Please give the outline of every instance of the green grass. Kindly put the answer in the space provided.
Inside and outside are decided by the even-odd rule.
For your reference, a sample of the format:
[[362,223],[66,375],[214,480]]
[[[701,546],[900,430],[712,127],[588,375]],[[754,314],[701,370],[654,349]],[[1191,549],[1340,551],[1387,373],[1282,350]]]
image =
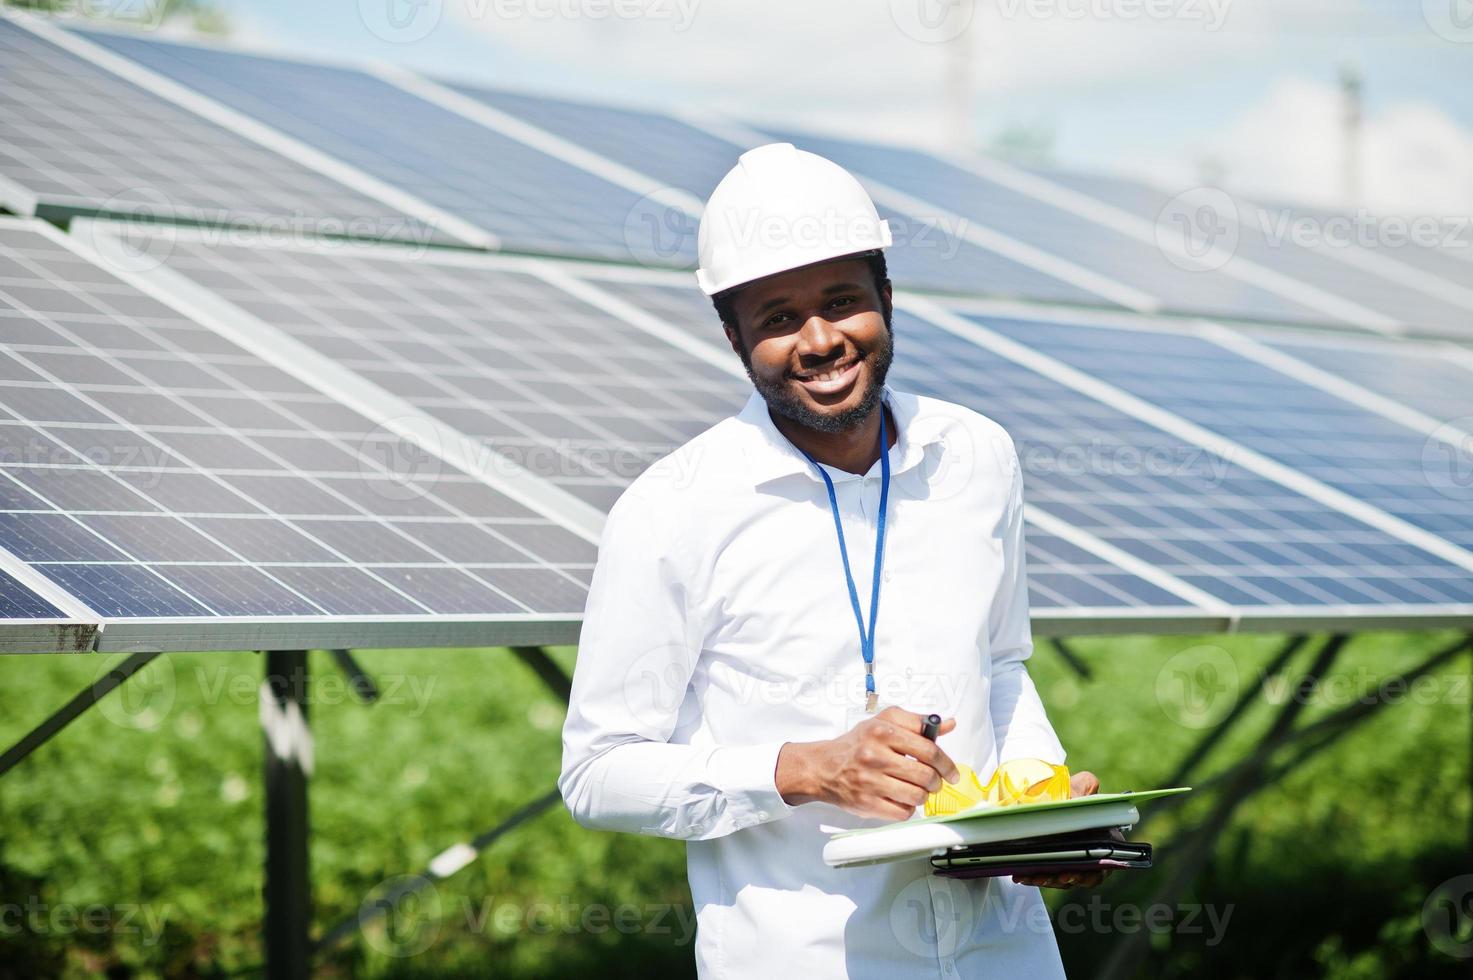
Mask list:
[[[241,653],[163,657],[0,781],[0,941],[0,976],[248,976],[260,969],[261,747],[255,691],[263,669],[260,655]],[[1231,914],[1221,943],[1181,929],[1153,938],[1143,976],[1454,976],[1468,965],[1434,950],[1420,924],[1424,900],[1441,881],[1471,871],[1468,657],[1453,660],[1413,702],[1394,704],[1245,801],[1235,812],[1204,871],[1175,903],[1206,903]],[[384,704],[356,704],[326,654],[313,653],[315,769],[311,787],[315,928],[321,932],[456,841],[469,839],[556,784],[563,710],[525,667],[505,650],[363,652],[358,658],[384,689]],[[464,870],[403,905],[391,928],[376,926],[326,955],[319,976],[365,977],[690,975],[693,971],[683,847],[678,842],[585,832],[557,805],[496,843]],[[1182,650],[1207,644],[1225,651],[1244,685],[1270,660],[1282,637],[1096,638],[1072,644],[1095,676],[1081,681],[1043,644],[1030,668],[1075,769],[1093,769],[1108,789],[1152,787],[1166,779],[1204,730],[1175,722],[1158,694],[1162,672]],[[118,658],[18,657],[0,661],[0,741],[11,742]],[[1335,666],[1337,704],[1309,702],[1300,721],[1312,721],[1355,699],[1365,683],[1412,666],[1454,634],[1385,634],[1357,636]],[[1097,895],[1112,906],[1146,903],[1171,866],[1175,832],[1202,818],[1218,795],[1205,793],[1145,829],[1160,850],[1157,870],[1113,879]],[[1208,776],[1252,752],[1278,708],[1261,697],[1202,767]],[[1121,934],[1110,928],[1060,934],[1071,975],[1087,976]],[[555,659],[571,668],[572,649],[556,649]],[[1313,657],[1314,643],[1295,660],[1301,668]],[[1051,892],[1052,906],[1077,899]]]

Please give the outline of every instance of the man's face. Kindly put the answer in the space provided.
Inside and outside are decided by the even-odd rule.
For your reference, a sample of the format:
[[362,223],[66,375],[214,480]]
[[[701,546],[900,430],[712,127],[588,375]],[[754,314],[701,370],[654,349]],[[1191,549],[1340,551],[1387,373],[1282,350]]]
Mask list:
[[890,285],[877,289],[869,264],[863,259],[847,259],[804,267],[763,279],[742,288],[733,300],[737,327],[725,326],[729,342],[741,358],[751,381],[773,412],[820,432],[844,432],[861,422],[879,403],[883,384],[893,357]]

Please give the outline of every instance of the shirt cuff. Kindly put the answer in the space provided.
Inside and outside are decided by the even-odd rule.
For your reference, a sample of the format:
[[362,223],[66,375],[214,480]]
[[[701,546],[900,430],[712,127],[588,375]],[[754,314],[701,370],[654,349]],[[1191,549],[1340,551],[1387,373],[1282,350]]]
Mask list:
[[746,746],[721,746],[714,750],[709,761],[713,782],[727,798],[739,828],[784,817],[796,809],[784,801],[776,785],[775,771],[778,757],[784,742],[772,742]]
[[1010,732],[1001,747],[999,763],[1010,761],[1020,758],[1031,758],[1040,759],[1055,765],[1063,765],[1066,760],[1066,752],[1053,731],[1046,732],[1030,731],[1028,732]]

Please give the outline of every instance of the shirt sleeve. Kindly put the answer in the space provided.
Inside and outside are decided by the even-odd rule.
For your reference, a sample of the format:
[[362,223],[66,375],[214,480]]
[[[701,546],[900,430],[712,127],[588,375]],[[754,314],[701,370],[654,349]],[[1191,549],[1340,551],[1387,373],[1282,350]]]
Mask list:
[[574,819],[584,827],[685,839],[713,839],[765,821],[781,818],[796,809],[783,800],[775,784],[776,761],[783,742],[699,747],[668,742],[677,726],[702,641],[691,629],[686,590],[677,555],[671,548],[670,516],[632,490],[620,497],[605,523],[586,605],[563,740],[560,792]]
[[1008,448],[1012,476],[1003,535],[1003,571],[989,614],[989,639],[991,682],[990,709],[1000,763],[1017,758],[1039,758],[1054,764],[1063,764],[1066,755],[1051,725],[1025,664],[1033,650],[1028,599],[1024,534],[1022,474],[1015,449],[1009,439]]

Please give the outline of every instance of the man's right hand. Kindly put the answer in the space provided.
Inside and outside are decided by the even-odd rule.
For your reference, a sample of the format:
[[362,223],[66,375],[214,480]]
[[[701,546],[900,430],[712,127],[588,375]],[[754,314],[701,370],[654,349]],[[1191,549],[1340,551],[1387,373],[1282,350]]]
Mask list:
[[[785,802],[794,806],[809,802],[826,802],[862,817],[875,817],[895,821],[908,819],[929,794],[940,788],[943,779],[954,784],[960,776],[953,761],[933,742],[922,735],[924,716],[896,707],[888,707],[837,738],[823,741],[785,744],[778,755],[775,783]],[[945,718],[937,734],[944,735],[955,728],[955,718]]]

